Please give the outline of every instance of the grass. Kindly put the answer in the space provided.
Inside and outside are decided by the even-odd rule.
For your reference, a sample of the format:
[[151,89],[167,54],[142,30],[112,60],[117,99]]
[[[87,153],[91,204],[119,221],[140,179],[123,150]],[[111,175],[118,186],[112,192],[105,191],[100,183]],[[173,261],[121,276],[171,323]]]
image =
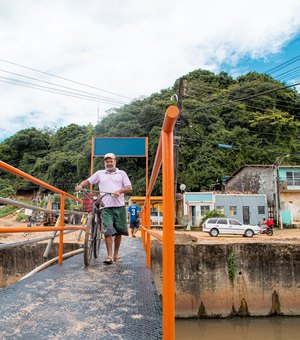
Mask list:
[[2,206],[4,207],[0,207],[0,218],[4,217],[13,213],[19,209],[18,207],[10,206]]

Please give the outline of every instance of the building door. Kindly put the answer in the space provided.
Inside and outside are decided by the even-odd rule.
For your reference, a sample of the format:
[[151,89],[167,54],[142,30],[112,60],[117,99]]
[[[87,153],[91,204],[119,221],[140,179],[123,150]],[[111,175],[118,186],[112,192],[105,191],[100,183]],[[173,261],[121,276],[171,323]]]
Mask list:
[[243,206],[243,224],[250,224],[250,213],[249,206]]
[[190,205],[190,225],[193,226],[196,224],[196,206],[194,206]]

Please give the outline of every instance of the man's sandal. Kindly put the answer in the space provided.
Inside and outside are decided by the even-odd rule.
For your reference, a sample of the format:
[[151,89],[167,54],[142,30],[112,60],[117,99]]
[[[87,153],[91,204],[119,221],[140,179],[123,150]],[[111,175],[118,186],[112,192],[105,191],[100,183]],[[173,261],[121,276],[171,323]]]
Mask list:
[[102,262],[105,264],[112,264],[113,263],[113,259],[109,257],[105,258],[106,259]]
[[119,257],[115,257],[114,260],[114,262],[122,262],[122,259]]

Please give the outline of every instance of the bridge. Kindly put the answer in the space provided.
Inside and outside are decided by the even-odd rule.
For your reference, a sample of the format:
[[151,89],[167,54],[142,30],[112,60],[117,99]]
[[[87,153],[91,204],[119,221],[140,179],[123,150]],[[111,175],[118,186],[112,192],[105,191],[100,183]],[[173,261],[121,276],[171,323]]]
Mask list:
[[83,254],[76,255],[64,261],[62,265],[54,265],[12,285],[0,290],[0,320],[1,338],[18,338],[43,339],[47,338],[68,339],[162,339],[162,315],[161,304],[154,285],[151,272],[145,265],[145,254],[140,238],[123,238],[121,249],[123,262],[107,265],[103,264],[101,259],[105,257],[105,246],[103,241],[100,252],[100,259],[94,259],[89,267],[85,268],[83,261]]
[[[64,233],[69,230],[86,230],[86,226],[68,226],[64,224],[64,204],[66,196],[78,201],[82,201],[74,196],[37,179],[1,161],[0,168],[48,189],[61,196],[60,214],[55,227],[15,228],[0,228],[0,233],[12,232],[51,231],[59,234],[58,264],[42,271],[0,291],[0,328],[5,339],[19,337],[36,339],[43,338],[72,339],[76,338],[109,339],[175,339],[175,283],[174,260],[174,182],[173,129],[179,113],[177,106],[172,106],[167,109],[149,183],[146,175],[146,198],[142,212],[142,243],[137,239],[125,238],[121,246],[123,262],[107,266],[96,260],[89,268],[84,268],[82,255],[77,255],[63,262],[63,249]],[[162,164],[162,186],[164,210],[163,236],[150,230],[150,197]],[[154,286],[150,270],[151,258],[151,235],[163,241],[163,291],[162,308]],[[102,253],[106,250],[102,245]]]

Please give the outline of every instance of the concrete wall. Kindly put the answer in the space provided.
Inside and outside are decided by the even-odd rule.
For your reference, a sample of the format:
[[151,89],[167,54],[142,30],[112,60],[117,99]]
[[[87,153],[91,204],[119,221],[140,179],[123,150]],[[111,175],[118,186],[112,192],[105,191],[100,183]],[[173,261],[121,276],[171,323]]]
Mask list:
[[[176,264],[176,317],[186,318],[191,317],[226,317],[236,315],[244,316],[248,315],[255,316],[280,315],[300,315],[300,244],[276,244],[268,243],[220,244],[214,245],[194,243],[190,244],[175,244]],[[159,295],[162,293],[162,270],[161,266],[162,262],[161,243],[155,240],[152,244],[152,270]],[[230,281],[228,259],[230,255],[235,258],[235,263],[231,269],[236,269],[236,273],[232,281]]]
[[300,193],[298,192],[284,192],[280,193],[280,204],[281,210],[288,210],[292,212],[292,223],[294,222],[299,223],[300,221]]
[[[2,250],[0,252],[0,287],[4,287],[17,281],[31,271],[43,263],[54,257],[58,256],[58,243],[53,244],[51,251],[48,258],[44,260],[43,256],[47,243],[37,243],[35,244],[31,244],[12,249]],[[74,250],[79,249],[79,244],[66,243],[64,246],[64,253]]]

